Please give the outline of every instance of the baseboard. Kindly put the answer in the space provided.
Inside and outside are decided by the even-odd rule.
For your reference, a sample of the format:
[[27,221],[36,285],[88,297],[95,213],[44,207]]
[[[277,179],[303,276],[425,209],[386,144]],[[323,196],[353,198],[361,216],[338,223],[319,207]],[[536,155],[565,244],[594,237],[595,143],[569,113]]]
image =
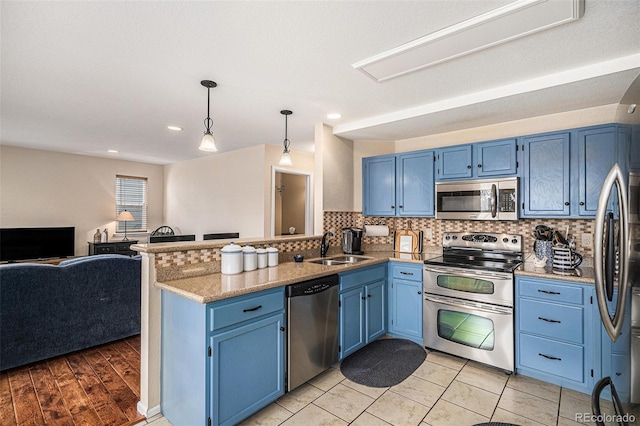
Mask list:
[[137,404],[137,410],[140,414],[144,415],[147,419],[161,413],[161,409],[160,405],[155,406],[148,409],[145,406],[140,400]]

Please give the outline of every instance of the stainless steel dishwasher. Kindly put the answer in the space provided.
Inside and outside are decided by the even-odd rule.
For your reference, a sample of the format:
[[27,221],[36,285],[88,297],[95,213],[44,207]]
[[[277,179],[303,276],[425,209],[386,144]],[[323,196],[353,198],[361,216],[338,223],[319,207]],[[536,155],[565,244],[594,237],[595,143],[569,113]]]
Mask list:
[[338,274],[293,284],[286,287],[287,311],[287,365],[286,378],[287,392],[294,389],[327,369],[338,360]]

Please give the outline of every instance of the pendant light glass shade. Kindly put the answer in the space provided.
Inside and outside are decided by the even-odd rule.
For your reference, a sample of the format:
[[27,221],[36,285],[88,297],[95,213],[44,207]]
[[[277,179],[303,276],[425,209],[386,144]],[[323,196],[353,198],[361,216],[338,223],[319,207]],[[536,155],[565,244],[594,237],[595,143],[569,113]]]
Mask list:
[[283,142],[284,148],[281,158],[278,165],[288,166],[292,166],[293,165],[289,150],[290,142],[287,136],[288,132],[288,126],[287,117],[293,113],[289,110],[281,110],[281,114],[285,116],[285,138]]
[[207,96],[208,100],[207,105],[207,116],[204,122],[206,129],[200,143],[199,149],[203,151],[212,152],[216,152],[217,149],[213,135],[211,131],[212,124],[212,120],[210,117],[210,89],[218,86],[215,82],[208,80],[204,80],[200,82],[202,86],[207,87]]

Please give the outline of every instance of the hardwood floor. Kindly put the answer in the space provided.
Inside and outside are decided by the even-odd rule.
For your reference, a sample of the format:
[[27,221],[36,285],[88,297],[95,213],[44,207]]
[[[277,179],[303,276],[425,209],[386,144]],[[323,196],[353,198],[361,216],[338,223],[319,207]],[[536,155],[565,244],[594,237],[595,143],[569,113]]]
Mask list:
[[22,367],[0,372],[0,425],[109,425],[113,426],[132,425],[145,418],[135,410],[139,399],[140,377],[140,335]]

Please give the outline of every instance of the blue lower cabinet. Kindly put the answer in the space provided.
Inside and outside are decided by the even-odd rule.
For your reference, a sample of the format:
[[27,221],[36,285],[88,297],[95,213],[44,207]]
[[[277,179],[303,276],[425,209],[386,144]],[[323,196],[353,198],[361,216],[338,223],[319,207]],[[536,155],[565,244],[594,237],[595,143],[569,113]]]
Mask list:
[[389,265],[389,315],[388,332],[392,336],[411,340],[421,345],[423,344],[422,329],[423,321],[422,270],[422,266],[390,262]]
[[386,284],[386,263],[340,274],[340,286],[339,340],[340,350],[339,359],[342,359],[374,340],[386,334],[387,311]]
[[[602,372],[601,377],[611,377],[617,392],[620,398],[624,403],[630,400],[631,357],[630,359],[631,345],[631,330],[630,326],[631,320],[630,306],[631,300],[630,290],[627,296],[624,322],[624,326],[615,343],[610,338],[605,329],[600,324],[601,344]],[[618,295],[617,289],[615,289],[613,300],[609,304],[610,316],[614,313]],[[599,316],[598,306],[594,304],[594,315]],[[602,395],[608,398],[609,394],[606,390]]]
[[284,394],[284,342],[285,338],[284,289],[280,288],[206,304],[201,304],[166,291],[162,291],[162,341],[161,404],[165,417],[174,424],[205,425],[229,425],[236,424],[263,408]]
[[600,372],[599,364],[595,353],[599,339],[595,338],[593,311],[594,293],[593,286],[565,281],[516,276],[516,372],[520,374],[590,394],[595,378]]

